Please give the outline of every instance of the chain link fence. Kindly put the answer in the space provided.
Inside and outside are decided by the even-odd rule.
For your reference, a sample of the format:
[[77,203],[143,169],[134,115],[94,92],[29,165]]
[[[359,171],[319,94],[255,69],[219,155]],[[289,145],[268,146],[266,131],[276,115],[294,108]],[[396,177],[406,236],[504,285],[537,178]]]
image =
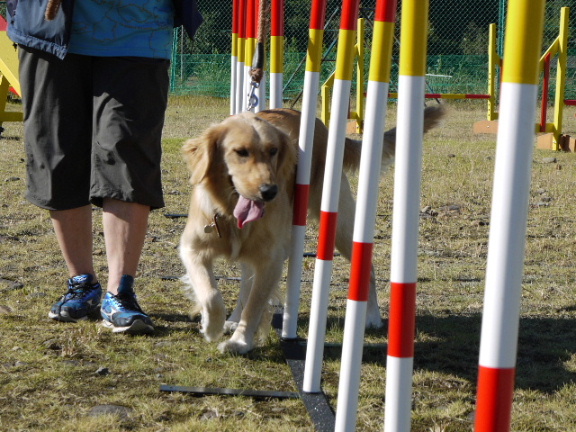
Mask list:
[[[506,0],[430,0],[429,44],[428,49],[427,91],[431,93],[487,94],[488,78],[488,24],[495,23],[498,27],[498,52],[502,55],[506,9]],[[230,85],[232,2],[214,2],[206,0],[198,0],[205,20],[193,42],[179,29],[175,29],[172,71],[172,92],[176,94],[189,94],[222,97],[229,97]],[[284,94],[287,104],[298,99],[302,91],[307,47],[311,0],[290,0],[285,2],[285,38]],[[321,80],[327,79],[334,70],[342,0],[328,0],[324,38],[324,59]],[[576,0],[549,0],[546,7],[543,53],[559,34],[560,8],[566,5],[572,9],[570,20],[572,29],[576,28]],[[365,48],[369,57],[372,34],[373,19],[376,0],[367,0],[360,3],[360,17],[365,19],[366,27]],[[401,0],[399,0],[391,84],[392,92],[396,88],[398,68]],[[575,75],[576,71],[576,61],[571,55],[567,74],[566,99],[576,99]],[[576,35],[570,34],[569,55],[574,51]],[[552,73],[551,90],[554,90],[555,62]],[[364,61],[368,67],[369,58]]]
[[[498,27],[498,53],[503,54],[504,27],[507,0],[429,0],[430,10],[427,81],[427,89],[429,93],[483,94],[487,92],[488,80],[488,25],[494,22]],[[225,2],[215,2],[211,0],[197,0],[205,20],[192,42],[180,27],[174,30],[171,76],[171,90],[173,94],[191,94],[228,98],[230,92],[232,0]],[[285,0],[285,37],[284,96],[288,104],[298,99],[302,91],[308,38],[311,0]],[[542,53],[548,48],[559,34],[560,9],[566,6],[571,8],[567,78],[565,99],[576,99],[576,0],[547,0]],[[326,24],[324,36],[323,64],[321,76],[322,83],[334,70],[342,0],[327,0]],[[360,17],[365,19],[366,27],[365,49],[367,54],[364,63],[368,72],[373,19],[376,0],[368,0],[360,2]],[[399,24],[402,0],[399,0],[391,83],[391,91],[396,91],[399,54]],[[555,63],[553,61],[550,86],[552,101],[555,87]],[[6,2],[0,0],[0,12],[5,16]]]

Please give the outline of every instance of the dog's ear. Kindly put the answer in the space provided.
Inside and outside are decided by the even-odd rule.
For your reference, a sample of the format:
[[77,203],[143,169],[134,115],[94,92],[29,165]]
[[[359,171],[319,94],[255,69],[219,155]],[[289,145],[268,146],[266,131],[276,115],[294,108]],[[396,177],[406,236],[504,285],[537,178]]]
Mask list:
[[278,178],[291,178],[293,172],[296,168],[298,156],[298,147],[289,136],[289,135],[278,129],[278,133],[280,144],[278,158]]
[[209,173],[217,158],[218,150],[218,146],[224,132],[224,129],[219,125],[215,125],[208,128],[200,137],[191,139],[185,142],[182,148],[183,154],[191,174],[190,181],[191,185],[199,184]]

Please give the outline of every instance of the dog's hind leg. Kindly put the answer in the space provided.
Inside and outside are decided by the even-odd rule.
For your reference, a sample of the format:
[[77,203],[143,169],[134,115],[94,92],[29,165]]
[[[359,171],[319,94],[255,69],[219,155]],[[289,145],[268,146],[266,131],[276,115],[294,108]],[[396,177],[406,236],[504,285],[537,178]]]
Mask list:
[[[341,254],[351,262],[352,256],[354,221],[355,208],[356,204],[352,195],[349,183],[346,177],[342,176],[340,193],[339,212],[336,237],[336,247]],[[378,304],[375,280],[374,268],[372,264],[370,276],[370,284],[369,295],[367,303],[366,324],[366,328],[381,328],[383,324]]]
[[233,333],[237,326],[240,320],[242,311],[248,300],[253,281],[253,276],[254,274],[252,268],[248,265],[242,262],[241,267],[241,275],[240,290],[236,306],[232,313],[225,322],[225,333]]
[[180,255],[185,266],[188,278],[193,290],[194,298],[201,312],[201,330],[207,341],[213,341],[219,338],[223,333],[226,314],[224,302],[221,294],[217,287],[216,280],[213,273],[212,262],[201,259],[196,251],[180,246]]

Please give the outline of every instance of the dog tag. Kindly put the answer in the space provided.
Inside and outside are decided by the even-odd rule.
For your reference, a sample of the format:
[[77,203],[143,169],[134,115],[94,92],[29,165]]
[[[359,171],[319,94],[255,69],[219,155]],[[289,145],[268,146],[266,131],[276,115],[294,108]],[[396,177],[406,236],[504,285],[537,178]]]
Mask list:
[[204,226],[204,232],[208,234],[214,232],[215,229],[217,233],[219,238],[221,238],[221,235],[217,220],[218,216],[214,214],[213,222]]

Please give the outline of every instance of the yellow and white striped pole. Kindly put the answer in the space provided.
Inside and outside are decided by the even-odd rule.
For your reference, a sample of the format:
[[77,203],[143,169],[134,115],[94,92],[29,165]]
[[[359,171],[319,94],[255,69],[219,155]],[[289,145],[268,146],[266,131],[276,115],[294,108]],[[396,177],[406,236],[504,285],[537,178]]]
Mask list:
[[248,0],[238,0],[238,41],[237,50],[238,60],[236,64],[236,104],[235,113],[243,112],[246,101],[245,84],[245,56],[246,34],[246,12]]
[[239,0],[233,0],[232,25],[231,57],[230,101],[230,115],[236,114],[236,104],[237,92],[236,88],[237,84],[237,74],[238,52],[238,42]]
[[426,71],[429,0],[404,0],[402,4],[399,77],[399,91],[397,124],[392,239],[391,258],[391,290],[386,385],[385,432],[408,432],[410,428],[411,400],[414,346],[417,272],[417,258],[423,140],[423,109],[425,98],[425,75]]
[[257,6],[258,0],[247,0],[246,11],[246,31],[244,65],[244,80],[243,85],[244,89],[243,93],[244,95],[243,100],[244,106],[242,111],[247,110],[250,103],[249,96],[252,90],[251,85],[251,72],[253,64],[254,55],[256,51],[257,37],[257,32],[256,19],[258,15],[257,10]]
[[374,231],[378,198],[378,189],[382,165],[382,152],[388,97],[397,0],[377,0],[366,105],[366,111],[361,159],[359,172],[358,197],[355,215],[350,283],[347,304],[338,395],[338,403],[335,422],[337,431],[350,431],[356,428],[359,388],[367,305],[369,295],[374,241]]
[[320,212],[319,237],[314,277],[309,330],[303,386],[304,392],[320,392],[321,370],[325,337],[329,293],[333,264],[340,188],[346,130],[348,106],[354,62],[354,49],[359,8],[359,0],[344,0],[342,7],[332,104],[332,113],[329,129],[323,190]]
[[282,108],[283,104],[283,83],[284,61],[284,10],[285,4],[284,0],[272,0],[271,5],[271,15],[270,70],[270,109]]
[[509,0],[505,38],[505,50],[496,156],[483,315],[481,335],[475,432],[508,432],[510,428],[515,376],[522,280],[532,161],[535,134],[534,121],[538,92],[539,64],[544,18],[545,0]]
[[312,0],[309,30],[309,40],[304,83],[302,109],[299,136],[299,151],[295,190],[291,247],[290,252],[287,275],[287,294],[284,310],[282,335],[283,339],[295,339],[297,335],[297,323],[299,308],[300,285],[302,272],[302,265],[310,184],[310,179],[313,139],[315,127],[316,113],[321,67],[323,38],[327,0]]

